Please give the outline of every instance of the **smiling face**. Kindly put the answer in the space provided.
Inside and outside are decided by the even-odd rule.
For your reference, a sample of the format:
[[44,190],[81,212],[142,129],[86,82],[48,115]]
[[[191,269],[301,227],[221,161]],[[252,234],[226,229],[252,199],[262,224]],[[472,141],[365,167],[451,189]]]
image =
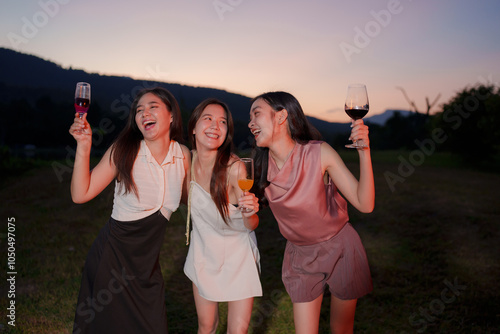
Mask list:
[[217,150],[225,141],[228,131],[228,122],[226,113],[223,107],[217,104],[210,104],[205,107],[198,120],[193,130],[193,134],[195,135],[196,145],[197,151],[201,148],[206,148],[210,150]]
[[171,113],[165,104],[159,97],[152,93],[147,93],[139,99],[136,110],[135,121],[145,140],[149,141],[166,136],[169,138],[170,127],[172,122],[172,115]]
[[250,118],[249,127],[251,132],[254,136],[256,141],[256,145],[260,147],[269,147],[272,143],[274,135],[274,129],[277,122],[276,118],[278,113],[263,99],[259,98],[252,104],[250,112]]

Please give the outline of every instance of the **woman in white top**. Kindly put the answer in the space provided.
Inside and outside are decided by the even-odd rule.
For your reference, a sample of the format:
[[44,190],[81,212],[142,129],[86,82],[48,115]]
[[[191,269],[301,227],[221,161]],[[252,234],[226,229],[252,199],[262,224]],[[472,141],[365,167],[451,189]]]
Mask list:
[[[185,274],[192,280],[194,297],[198,316],[198,333],[215,333],[218,325],[218,302],[228,302],[228,333],[247,333],[251,316],[254,296],[262,296],[262,291],[259,274],[259,257],[254,230],[258,225],[259,219],[256,213],[259,209],[257,199],[253,194],[241,191],[238,185],[238,169],[243,167],[237,156],[232,153],[233,123],[231,115],[226,104],[215,99],[207,99],[195,108],[188,123],[188,131],[193,147],[193,155],[189,201],[189,213],[193,223],[190,245],[184,269]],[[250,208],[252,212],[242,213],[241,207]]]
[[94,198],[114,180],[116,184],[112,214],[108,222],[102,229],[90,249],[84,268],[79,296],[76,308],[73,333],[167,333],[167,326],[163,279],[158,259],[166,225],[172,212],[177,209],[189,175],[190,151],[178,142],[182,137],[182,122],[178,103],[170,92],[158,87],[141,91],[132,103],[130,114],[125,128],[94,169],[89,170],[89,160],[92,142],[92,132],[85,115],[80,119],[77,113],[70,132],[77,141],[76,155],[71,184],[71,195],[74,203],[84,203]]

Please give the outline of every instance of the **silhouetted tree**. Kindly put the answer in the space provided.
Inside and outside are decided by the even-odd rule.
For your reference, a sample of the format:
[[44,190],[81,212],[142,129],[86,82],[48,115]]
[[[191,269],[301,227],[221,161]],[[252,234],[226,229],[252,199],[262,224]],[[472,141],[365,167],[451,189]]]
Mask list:
[[[401,90],[405,98],[409,104],[410,106],[410,110],[416,113],[420,113],[414,101],[411,100],[404,89],[405,88],[399,87],[396,88],[400,90]],[[433,101],[432,103],[430,102],[428,97],[426,97],[426,110],[425,114],[428,116],[430,115],[430,111],[435,105],[439,99],[441,95],[440,92]]]
[[443,129],[446,136],[440,148],[450,151],[459,155],[467,161],[472,162],[490,159],[494,156],[499,154],[500,150],[500,89],[496,88],[492,85],[481,85],[471,88],[466,88],[460,92],[447,103],[443,105],[443,111],[437,114],[434,118],[434,129],[438,128]]

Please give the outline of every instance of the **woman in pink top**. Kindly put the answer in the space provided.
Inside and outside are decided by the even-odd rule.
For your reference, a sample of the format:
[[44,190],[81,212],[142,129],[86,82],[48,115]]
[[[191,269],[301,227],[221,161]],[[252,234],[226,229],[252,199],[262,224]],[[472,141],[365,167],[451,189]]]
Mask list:
[[[346,202],[339,192],[359,211],[369,213],[374,209],[374,182],[369,148],[358,149],[360,161],[360,176],[358,181],[348,169],[336,151],[325,142],[319,141],[320,133],[309,124],[298,101],[291,94],[284,92],[270,92],[258,96],[252,100],[249,126],[256,142],[254,191],[264,205],[269,205],[287,242],[283,263],[282,278],[286,289],[292,300],[296,333],[317,333],[324,290],[328,284],[331,294],[331,329],[333,333],[352,333],[357,299],[373,290],[371,276],[364,248],[358,235],[349,222]],[[369,146],[368,129],[360,119],[352,123],[351,139],[362,140]]]

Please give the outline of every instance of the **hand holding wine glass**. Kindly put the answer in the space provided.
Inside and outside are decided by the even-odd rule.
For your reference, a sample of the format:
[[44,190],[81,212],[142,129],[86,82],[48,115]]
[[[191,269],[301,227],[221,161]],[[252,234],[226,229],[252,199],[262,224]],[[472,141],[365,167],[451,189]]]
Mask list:
[[[362,119],[367,113],[369,109],[369,105],[367,92],[365,84],[350,84],[348,87],[347,95],[345,103],[345,112],[354,120]],[[362,140],[357,141],[353,139],[353,143],[345,146],[345,147],[350,148],[366,148],[367,146],[363,144]]]
[[85,82],[78,82],[76,86],[75,95],[75,101],[74,105],[76,110],[79,114],[80,118],[82,118],[84,114],[88,111],[90,103],[90,95],[91,89],[90,84],[89,84]]
[[[241,158],[240,161],[242,162],[243,166],[238,169],[238,185],[243,192],[248,192],[252,188],[254,181],[254,168],[253,159],[249,158]],[[250,212],[253,210],[248,208],[243,207],[240,209],[244,212]]]

